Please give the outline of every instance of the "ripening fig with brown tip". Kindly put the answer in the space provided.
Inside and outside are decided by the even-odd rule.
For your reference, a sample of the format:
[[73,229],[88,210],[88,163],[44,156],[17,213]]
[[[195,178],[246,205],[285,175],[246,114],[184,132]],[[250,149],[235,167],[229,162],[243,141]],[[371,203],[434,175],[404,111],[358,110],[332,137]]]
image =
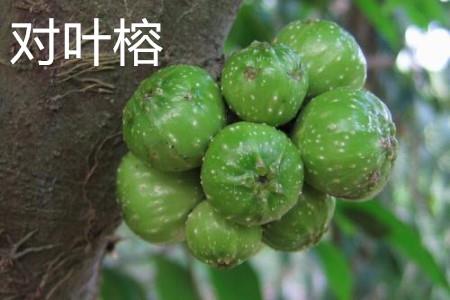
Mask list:
[[298,118],[292,137],[295,143],[300,150],[305,167],[305,181],[316,189],[336,197],[351,200],[366,200],[371,198],[381,191],[388,179],[396,157],[397,149],[396,129],[387,106],[373,94],[364,90],[356,90],[348,88],[341,88],[320,95],[315,98],[307,105]]

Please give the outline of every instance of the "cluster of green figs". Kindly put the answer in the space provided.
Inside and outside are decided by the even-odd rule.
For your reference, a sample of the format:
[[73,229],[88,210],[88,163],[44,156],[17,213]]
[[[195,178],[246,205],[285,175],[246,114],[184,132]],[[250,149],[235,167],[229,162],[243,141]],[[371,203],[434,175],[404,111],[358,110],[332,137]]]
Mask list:
[[366,79],[366,60],[354,38],[336,23],[323,20],[295,21],[282,29],[272,43],[254,41],[248,48],[237,51],[225,61],[219,84],[203,69],[188,65],[175,65],[161,69],[142,82],[123,110],[123,136],[130,152],[123,157],[117,173],[118,200],[126,223],[131,230],[151,244],[185,242],[190,252],[201,261],[216,267],[233,267],[254,255],[265,245],[279,251],[298,251],[316,244],[326,233],[334,213],[336,197],[340,201],[358,201],[370,199],[383,189],[396,157],[397,145],[394,122],[386,105],[363,87]]

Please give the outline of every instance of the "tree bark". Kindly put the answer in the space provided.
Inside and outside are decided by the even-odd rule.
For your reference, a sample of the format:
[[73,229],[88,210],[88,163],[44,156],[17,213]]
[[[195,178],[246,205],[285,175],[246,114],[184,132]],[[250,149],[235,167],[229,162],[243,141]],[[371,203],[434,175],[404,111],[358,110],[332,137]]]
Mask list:
[[[131,61],[127,61],[127,67],[119,67],[118,59],[111,51],[114,42],[102,43],[101,66],[92,70],[93,60],[64,60],[59,54],[64,52],[63,34],[59,34],[55,42],[56,61],[52,66],[45,68],[27,60],[12,66],[9,61],[18,47],[12,35],[11,22],[32,23],[34,27],[48,27],[48,18],[55,18],[56,26],[63,30],[63,23],[80,22],[85,30],[92,26],[94,17],[99,17],[101,28],[110,35],[122,16],[129,22],[138,22],[145,17],[150,22],[162,22],[162,36],[160,42],[164,48],[160,63],[165,64],[188,63],[206,67],[214,76],[218,75],[222,59],[222,46],[241,0],[96,0],[1,0],[0,7],[0,299],[94,299],[96,294],[98,269],[110,236],[121,220],[115,199],[115,170],[119,160],[126,150],[121,141],[120,129],[122,108],[140,81],[157,68],[151,67],[133,67]],[[92,43],[83,45],[83,57],[92,52]]]

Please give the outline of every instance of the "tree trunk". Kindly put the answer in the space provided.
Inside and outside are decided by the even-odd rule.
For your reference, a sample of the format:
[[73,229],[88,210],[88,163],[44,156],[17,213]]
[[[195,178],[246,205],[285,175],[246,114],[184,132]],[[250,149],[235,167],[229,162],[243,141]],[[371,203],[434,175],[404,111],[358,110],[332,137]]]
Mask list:
[[[93,26],[93,17],[99,17],[101,29],[111,35],[121,16],[128,22],[139,22],[145,17],[150,22],[161,22],[162,36],[160,42],[164,49],[160,61],[163,65],[179,63],[195,64],[205,67],[217,77],[222,59],[222,45],[241,1],[213,0],[96,0],[1,0],[0,7],[0,281],[0,299],[95,299],[98,270],[110,236],[121,220],[115,200],[115,169],[120,158],[126,151],[121,141],[120,131],[122,107],[140,81],[157,68],[147,66],[133,67],[129,60],[126,67],[120,67],[112,51],[113,41],[101,44],[102,54],[99,67],[94,70],[92,60],[66,60],[57,55],[54,65],[45,68],[27,60],[13,65],[9,61],[17,49],[11,28],[11,22],[32,23],[34,27],[48,27],[48,18],[55,18],[56,26],[63,30],[64,23],[82,23],[83,30]],[[63,34],[59,34],[55,42],[55,51],[58,55],[64,51]],[[83,45],[83,58],[93,52],[92,43]]]

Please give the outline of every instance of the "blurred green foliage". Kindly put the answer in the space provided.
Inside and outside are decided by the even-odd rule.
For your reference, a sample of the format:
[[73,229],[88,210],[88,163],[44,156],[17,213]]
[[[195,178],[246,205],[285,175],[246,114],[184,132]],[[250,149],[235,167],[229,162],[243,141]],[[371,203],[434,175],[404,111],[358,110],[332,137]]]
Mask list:
[[385,6],[381,6],[378,1],[374,0],[355,0],[355,3],[358,7],[365,15],[368,21],[376,28],[378,32],[386,41],[393,50],[399,50],[401,46],[401,32],[392,15],[392,11],[385,9]]
[[179,264],[168,259],[162,255],[156,255],[154,258],[156,265],[155,287],[159,299],[164,300],[176,300],[180,299],[180,295],[183,295],[183,299],[188,300],[196,300],[200,299],[193,279],[188,269]]
[[346,258],[342,252],[338,248],[328,241],[323,241],[314,249],[321,263],[323,270],[328,281],[328,285],[335,295],[337,299],[341,300],[352,299],[353,279],[352,274]]
[[[378,299],[439,300],[450,299],[449,285],[450,269],[450,105],[449,83],[450,73],[448,64],[440,71],[429,70],[412,56],[418,51],[405,41],[405,33],[416,27],[423,32],[437,26],[449,29],[450,3],[436,0],[318,0],[245,0],[241,8],[225,45],[225,54],[247,46],[254,40],[270,41],[281,27],[294,19],[325,18],[336,21],[356,36],[368,58],[369,69],[368,86],[389,105],[398,129],[400,151],[390,183],[376,200],[358,204],[339,201],[332,228],[325,241],[308,251],[286,255],[265,249],[250,262],[228,271],[213,270],[187,256],[182,246],[160,248],[141,242],[124,228],[118,232],[128,240],[119,244],[116,251],[119,258],[106,257],[101,293],[102,300],[129,299],[216,299],[220,300],[285,299]],[[398,64],[401,52],[408,54],[411,61],[408,69],[402,70]]]
[[236,299],[257,300],[263,299],[261,293],[260,282],[257,274],[250,264],[246,262],[230,270],[220,270],[212,268],[209,268],[209,272],[218,300],[232,300]]
[[262,6],[261,2],[251,1],[244,1],[239,11],[235,21],[231,29],[227,40],[224,46],[224,50],[227,54],[237,49],[245,47],[255,40],[262,41],[269,41],[275,36],[275,30],[271,25],[273,21],[270,14]]
[[337,213],[343,215],[353,221],[358,228],[364,231],[374,238],[384,240],[394,249],[402,255],[415,262],[429,277],[433,282],[448,289],[449,287],[445,274],[438,265],[433,257],[426,247],[422,244],[422,240],[416,229],[398,219],[395,215],[385,208],[378,201],[373,201],[356,204],[343,201],[339,203]]
[[117,268],[103,268],[102,273],[100,293],[100,300],[142,300],[146,299],[146,293],[144,287],[137,281],[132,277]]

